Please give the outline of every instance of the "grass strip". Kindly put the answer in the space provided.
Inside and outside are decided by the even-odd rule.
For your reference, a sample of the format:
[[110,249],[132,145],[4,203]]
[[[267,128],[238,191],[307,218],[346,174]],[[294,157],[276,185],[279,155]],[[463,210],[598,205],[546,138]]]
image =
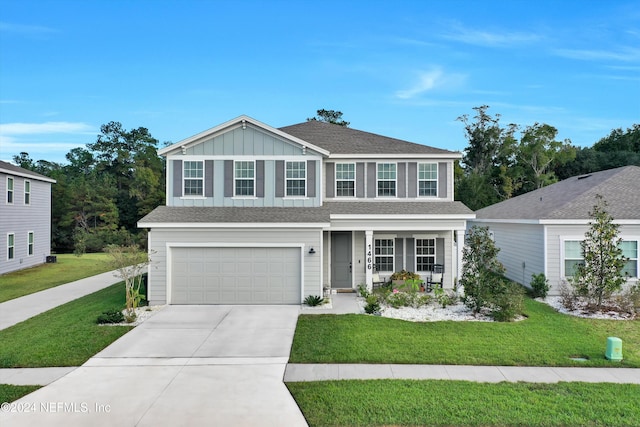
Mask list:
[[[367,315],[301,315],[298,320],[290,358],[290,363],[386,363],[409,364],[501,365],[506,366],[575,366],[640,367],[640,321],[623,321],[584,319],[559,313],[547,305],[527,298],[525,302],[527,319],[519,322],[412,322]],[[610,336],[619,337],[623,342],[623,362],[612,362],[605,359],[606,339]],[[587,362],[576,362],[569,358],[574,356],[587,357]]]
[[42,387],[41,386],[35,385],[18,385],[0,384],[0,404],[7,402],[12,402]]
[[6,301],[40,291],[112,270],[108,263],[109,259],[108,253],[90,253],[78,257],[72,254],[63,254],[57,255],[57,262],[38,266],[2,275],[0,282],[0,302]]
[[627,384],[587,383],[559,383],[555,384],[521,383],[499,383],[495,384],[460,381],[424,380],[346,380],[337,381],[288,383],[287,386],[311,426],[549,426],[639,426],[640,407],[637,403],[640,395],[640,386]]
[[98,326],[95,319],[105,310],[123,308],[125,303],[125,289],[124,281],[60,306],[8,328],[0,331],[0,368],[81,366],[84,362],[130,330],[128,326]]

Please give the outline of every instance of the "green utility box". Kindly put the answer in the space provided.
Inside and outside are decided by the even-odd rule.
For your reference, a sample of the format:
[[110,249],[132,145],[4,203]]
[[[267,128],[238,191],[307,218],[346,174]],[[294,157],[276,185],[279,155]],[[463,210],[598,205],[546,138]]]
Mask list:
[[607,337],[607,344],[605,356],[608,359],[614,361],[620,361],[623,359],[622,350],[622,339],[615,337]]

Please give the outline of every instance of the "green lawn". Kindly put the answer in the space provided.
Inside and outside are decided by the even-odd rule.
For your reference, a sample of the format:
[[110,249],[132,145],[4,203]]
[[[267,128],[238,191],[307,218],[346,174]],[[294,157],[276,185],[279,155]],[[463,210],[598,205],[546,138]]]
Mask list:
[[[431,364],[503,365],[520,366],[611,366],[640,367],[640,321],[621,321],[586,319],[560,314],[545,304],[526,298],[526,320],[508,323],[490,322],[435,322],[417,323],[367,315],[301,315],[298,321],[290,359],[290,363],[376,363]],[[624,362],[612,362],[605,359],[606,339],[610,336],[620,337],[623,342]],[[569,359],[573,356],[589,357],[588,362],[575,362]]]
[[132,327],[120,326],[100,326],[95,323],[98,316],[104,311],[115,308],[120,309],[124,307],[125,301],[124,281],[60,306],[8,328],[0,331],[0,368],[37,367],[78,366],[129,331]]
[[57,262],[38,266],[6,274],[0,276],[0,302],[6,301],[53,287],[112,270],[108,263],[110,259],[108,254],[102,253],[91,253],[78,257],[72,254],[63,254],[57,255]]
[[339,381],[287,383],[287,386],[304,414],[310,426],[536,426],[640,426],[639,385],[574,383],[543,384],[525,383],[501,383],[495,384],[453,381],[369,380],[365,381],[345,380]]
[[14,385],[0,384],[0,403],[11,402],[16,400],[40,388],[42,386],[32,385],[22,386]]

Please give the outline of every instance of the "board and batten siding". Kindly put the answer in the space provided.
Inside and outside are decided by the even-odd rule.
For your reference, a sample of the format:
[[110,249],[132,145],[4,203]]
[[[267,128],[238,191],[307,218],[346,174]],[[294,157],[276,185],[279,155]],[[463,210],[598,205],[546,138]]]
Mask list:
[[[195,245],[216,247],[216,244],[231,244],[249,247],[253,244],[268,246],[270,244],[279,244],[304,245],[302,252],[304,279],[302,299],[309,295],[322,295],[322,229],[240,229],[155,229],[151,228],[148,239],[152,262],[149,267],[149,298],[151,306],[167,303],[168,267],[167,246],[173,244],[178,244],[182,247],[187,247],[191,244]],[[311,246],[316,250],[315,254],[308,253]]]
[[[0,274],[34,266],[45,262],[47,257],[51,252],[51,183],[21,176],[8,175],[3,173],[0,177]],[[14,183],[13,204],[7,204],[7,176],[13,177]],[[8,260],[7,238],[9,233],[13,233],[15,237],[14,242],[14,256],[13,260]],[[30,205],[24,205],[24,195],[25,181],[31,182]],[[28,232],[34,232],[34,242],[33,255],[28,254]]]

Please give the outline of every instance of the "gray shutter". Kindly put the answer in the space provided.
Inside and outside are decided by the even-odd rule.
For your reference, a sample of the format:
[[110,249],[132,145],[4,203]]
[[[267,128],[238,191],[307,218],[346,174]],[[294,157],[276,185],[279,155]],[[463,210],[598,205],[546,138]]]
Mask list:
[[356,163],[356,198],[365,198],[365,163]]
[[407,252],[406,261],[407,265],[406,268],[408,271],[412,271],[416,268],[415,255],[415,239],[413,238],[407,238],[406,241]]
[[285,162],[282,160],[276,160],[275,165],[275,197],[284,197],[285,193],[285,179],[284,175],[285,171]]
[[408,165],[408,193],[407,197],[412,198],[416,198],[418,194],[417,189],[417,163],[411,161]]
[[376,163],[370,162],[367,166],[367,198],[375,198],[377,195],[377,181],[376,176],[377,172]]
[[394,254],[395,258],[394,263],[394,267],[395,271],[399,271],[404,268],[403,261],[404,254],[403,239],[401,238],[396,238],[394,242]]
[[440,264],[444,266],[445,258],[444,242],[444,238],[436,238],[436,256],[435,260],[436,264]]
[[316,197],[316,160],[308,160],[307,163],[306,178],[307,176],[307,192],[306,197]]
[[396,178],[397,191],[396,193],[398,198],[406,198],[406,163],[402,162],[397,164],[397,171]]
[[255,163],[255,176],[256,180],[255,184],[256,188],[256,197],[264,198],[265,179],[264,178],[265,173],[264,172],[264,160],[257,160]]
[[331,198],[335,197],[335,163],[326,163],[326,190],[325,188],[327,198]]
[[447,163],[443,162],[438,163],[438,198],[447,198]]
[[183,193],[182,180],[182,171],[183,173],[182,164],[182,160],[173,160],[173,197],[182,197]]
[[213,197],[214,193],[214,160],[205,160],[205,184],[204,182],[205,189],[205,197]]
[[234,193],[234,177],[233,160],[224,160],[224,197],[233,197]]

